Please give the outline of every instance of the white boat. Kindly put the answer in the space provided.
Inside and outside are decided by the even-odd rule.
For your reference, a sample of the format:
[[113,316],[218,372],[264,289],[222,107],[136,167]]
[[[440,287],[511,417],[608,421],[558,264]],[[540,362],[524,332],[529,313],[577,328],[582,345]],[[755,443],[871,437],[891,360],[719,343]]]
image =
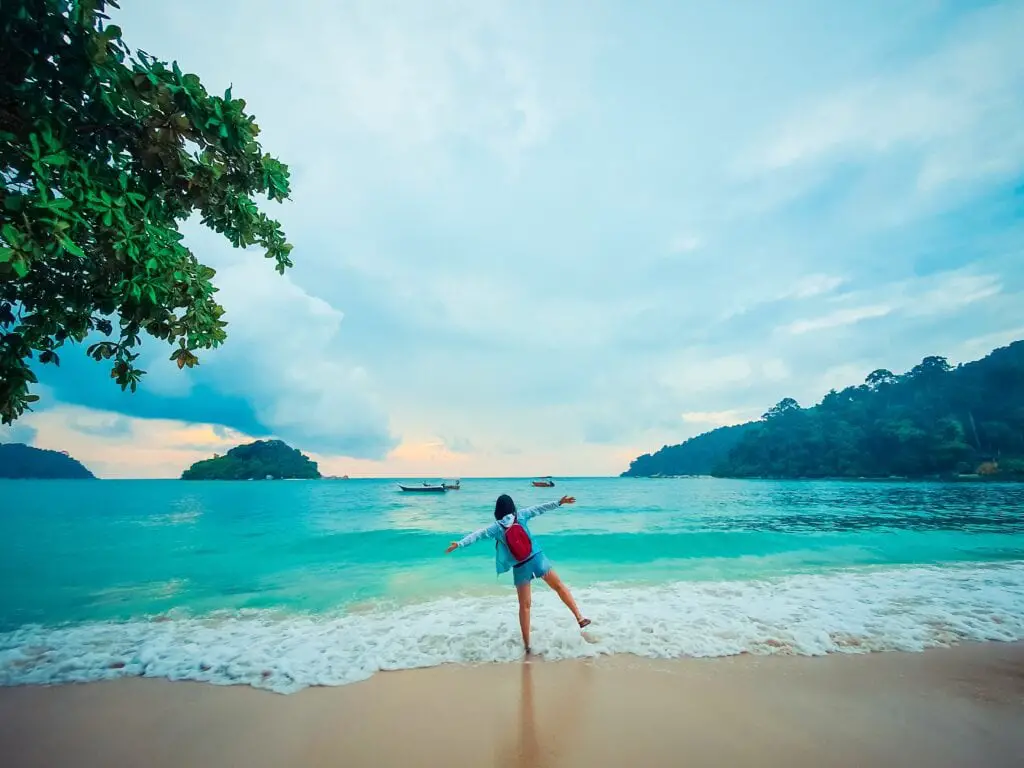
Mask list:
[[430,484],[425,482],[421,485],[414,485],[410,486],[399,484],[400,489],[405,492],[436,493],[444,493],[449,489],[443,484]]

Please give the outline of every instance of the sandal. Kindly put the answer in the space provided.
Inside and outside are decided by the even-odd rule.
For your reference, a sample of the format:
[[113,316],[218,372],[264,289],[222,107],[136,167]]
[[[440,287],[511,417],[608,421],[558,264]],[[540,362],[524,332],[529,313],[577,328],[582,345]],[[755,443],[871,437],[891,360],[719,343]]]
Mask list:
[[584,618],[578,622],[581,629],[586,627],[591,624],[591,620],[587,618]]

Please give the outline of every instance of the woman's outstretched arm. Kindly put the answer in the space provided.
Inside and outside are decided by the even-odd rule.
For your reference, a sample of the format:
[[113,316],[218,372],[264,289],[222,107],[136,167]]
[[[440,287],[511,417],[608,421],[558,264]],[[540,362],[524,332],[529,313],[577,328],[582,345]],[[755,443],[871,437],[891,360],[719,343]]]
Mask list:
[[548,511],[551,511],[563,505],[575,503],[576,499],[570,496],[564,496],[556,502],[550,502],[530,507],[519,511],[519,516],[525,520],[529,520]]
[[450,553],[457,548],[469,546],[482,538],[494,538],[500,525],[495,522],[468,535],[457,541],[451,543],[446,550],[446,553]]

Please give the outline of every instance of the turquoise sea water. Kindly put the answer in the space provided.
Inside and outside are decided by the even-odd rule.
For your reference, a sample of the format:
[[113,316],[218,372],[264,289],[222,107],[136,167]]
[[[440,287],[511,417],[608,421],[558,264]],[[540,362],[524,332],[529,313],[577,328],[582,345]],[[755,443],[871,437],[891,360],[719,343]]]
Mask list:
[[521,507],[572,494],[579,502],[538,518],[530,527],[594,624],[585,638],[546,586],[535,588],[535,649],[551,658],[623,652],[662,656],[918,649],[965,640],[1024,639],[1024,485],[617,479],[563,479],[555,489],[533,489],[527,480],[464,480],[462,490],[440,495],[401,494],[392,480],[207,483],[172,481],[0,482],[0,684],[85,680],[136,674],[258,685],[287,693],[312,684],[344,684],[384,669],[513,659],[521,652],[511,575],[495,576],[492,542],[444,556],[448,542],[490,522],[495,496],[508,491]]

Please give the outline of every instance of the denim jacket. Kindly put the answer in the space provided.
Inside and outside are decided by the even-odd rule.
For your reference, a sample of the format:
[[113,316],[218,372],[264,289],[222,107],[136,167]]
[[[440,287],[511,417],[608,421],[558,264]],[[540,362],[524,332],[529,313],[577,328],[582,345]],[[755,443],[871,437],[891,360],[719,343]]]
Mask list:
[[515,565],[515,561],[505,542],[504,531],[517,519],[530,539],[533,553],[540,553],[541,549],[535,542],[527,521],[546,512],[556,509],[561,505],[556,501],[542,504],[519,510],[515,515],[511,514],[506,515],[501,519],[462,538],[458,543],[458,548],[466,547],[479,540],[485,538],[494,539],[496,543],[495,562],[497,574],[506,572]]

